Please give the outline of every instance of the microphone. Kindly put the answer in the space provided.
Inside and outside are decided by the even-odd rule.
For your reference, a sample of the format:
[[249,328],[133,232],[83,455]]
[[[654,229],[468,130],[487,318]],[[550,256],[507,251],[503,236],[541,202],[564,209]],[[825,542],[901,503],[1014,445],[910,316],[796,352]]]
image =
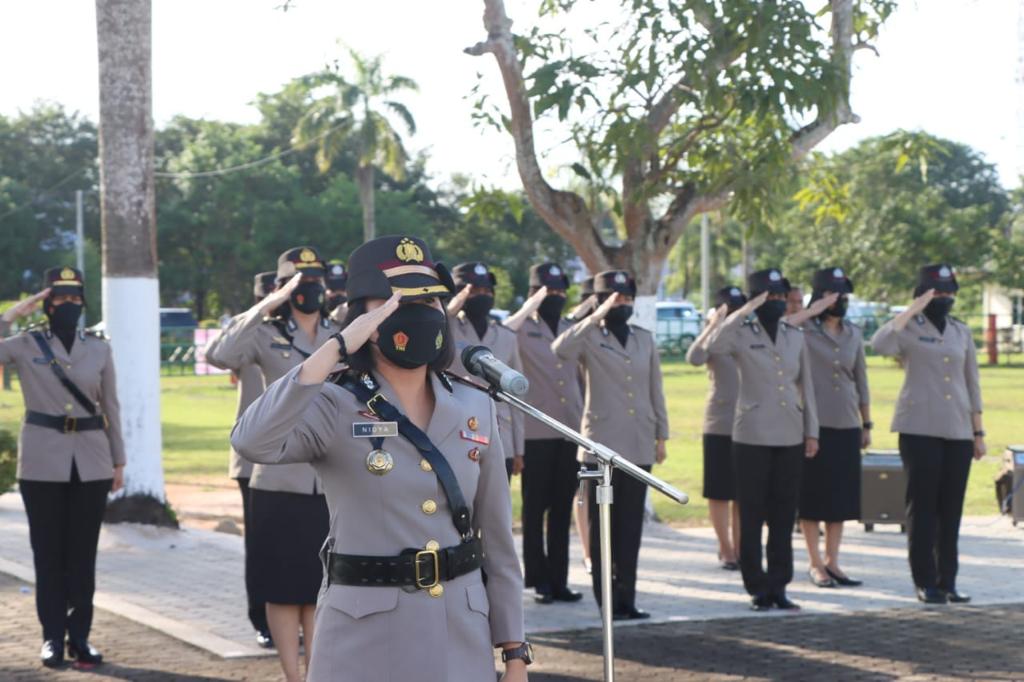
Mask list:
[[529,381],[523,374],[509,367],[494,356],[489,348],[482,346],[469,346],[462,351],[461,358],[464,367],[472,374],[483,379],[492,386],[496,386],[505,392],[517,396],[523,396],[529,391]]

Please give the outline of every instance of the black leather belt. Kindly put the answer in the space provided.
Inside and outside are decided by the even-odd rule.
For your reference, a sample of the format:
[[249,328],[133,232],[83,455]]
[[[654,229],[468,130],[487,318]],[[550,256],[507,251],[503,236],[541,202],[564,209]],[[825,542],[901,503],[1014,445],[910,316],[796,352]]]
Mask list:
[[107,425],[106,415],[99,415],[87,417],[76,417],[57,415],[51,415],[30,410],[26,412],[25,422],[34,425],[48,428],[65,433],[105,429]]
[[330,553],[328,560],[328,584],[366,586],[409,586],[424,590],[473,571],[481,567],[483,556],[482,543],[477,537],[470,541],[456,546],[435,550],[420,550],[410,549],[395,557],[365,556]]

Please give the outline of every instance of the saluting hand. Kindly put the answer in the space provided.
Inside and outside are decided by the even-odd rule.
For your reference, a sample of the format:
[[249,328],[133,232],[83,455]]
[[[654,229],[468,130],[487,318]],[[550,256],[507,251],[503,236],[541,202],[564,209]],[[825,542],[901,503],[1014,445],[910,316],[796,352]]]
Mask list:
[[595,323],[604,319],[611,310],[611,309],[615,307],[622,296],[617,292],[615,292],[602,304],[596,309],[589,319],[592,319]]
[[447,312],[450,317],[453,317],[461,311],[469,297],[471,286],[470,284],[466,284],[456,295],[452,297],[447,306]]
[[761,294],[751,299],[740,309],[745,317],[753,313],[767,301],[768,297],[768,292],[762,292]]
[[833,306],[839,300],[839,294],[835,292],[832,292],[813,302],[806,308],[811,318],[820,315]]
[[819,440],[816,438],[811,438],[809,437],[805,439],[805,456],[809,459],[814,458],[818,454],[819,448]]
[[929,289],[912,301],[908,307],[907,313],[912,316],[921,313],[935,296],[935,289]]
[[42,300],[46,298],[51,292],[51,288],[47,288],[19,302],[3,313],[2,317],[3,321],[8,323],[31,314],[39,308]]
[[298,285],[302,277],[302,273],[297,273],[281,287],[272,292],[259,304],[260,308],[264,315],[269,314],[285,303],[289,301],[291,294]]
[[722,323],[728,316],[728,304],[724,304],[712,309],[707,316],[707,326],[712,326]]
[[569,315],[570,318],[575,319],[594,308],[597,303],[597,299],[595,295],[590,295],[574,307]]

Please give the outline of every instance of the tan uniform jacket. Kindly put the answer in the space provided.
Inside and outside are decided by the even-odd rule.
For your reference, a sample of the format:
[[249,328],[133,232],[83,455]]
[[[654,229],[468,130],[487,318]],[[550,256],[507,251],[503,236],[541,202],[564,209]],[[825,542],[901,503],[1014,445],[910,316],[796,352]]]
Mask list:
[[891,428],[893,432],[936,437],[954,440],[974,440],[972,413],[983,411],[976,351],[969,327],[955,318],[947,318],[946,330],[942,333],[923,315],[917,315],[898,333],[891,321],[882,326],[872,338],[871,344],[879,354],[898,357],[904,366],[905,378],[899,395]]
[[838,336],[833,336],[819,320],[815,319],[804,326],[804,336],[809,355],[819,422],[820,426],[835,429],[859,428],[862,424],[860,406],[870,404],[870,399],[865,360],[863,335],[859,326],[844,320]]
[[819,438],[819,428],[814,389],[804,335],[800,329],[780,321],[775,343],[756,320],[745,321],[742,315],[734,312],[712,335],[708,342],[708,351],[713,354],[728,354],[735,360],[739,378],[739,391],[732,435],[733,442],[763,446],[794,446],[802,443],[806,437]]
[[581,430],[584,435],[605,445],[637,465],[654,465],[656,452],[656,440],[669,438],[669,426],[663,391],[659,354],[653,335],[644,329],[631,326],[625,347],[606,329],[589,317],[561,334],[551,345],[555,354],[566,363],[579,363],[583,369],[585,381],[585,407]]
[[[237,383],[237,398],[236,421],[245,410],[263,391],[265,387],[262,372],[258,366],[250,364],[242,367],[235,372]],[[231,479],[251,479],[254,464],[239,456],[235,449],[230,448],[229,475]],[[209,348],[215,347],[216,339],[207,348],[207,361],[212,365],[221,369],[229,369],[219,366],[209,355]]]
[[[524,640],[521,573],[512,535],[510,494],[493,401],[475,389],[455,384],[451,392],[431,374],[436,405],[426,433],[447,459],[471,508],[474,528],[480,531],[485,550],[486,587],[478,570],[442,584],[444,593],[436,598],[423,591],[406,592],[402,588],[324,585],[318,598],[313,658],[308,678],[313,681],[379,682],[383,680],[423,680],[427,682],[477,682],[494,679],[493,644]],[[423,549],[432,539],[445,548],[460,543],[442,487],[415,447],[402,436],[385,438],[381,447],[392,455],[395,467],[383,476],[368,472],[365,459],[373,447],[369,439],[353,437],[353,424],[371,421],[360,413],[367,409],[350,392],[334,384],[302,385],[294,370],[268,388],[238,422],[232,436],[233,446],[249,459],[265,463],[312,462],[322,479],[331,519],[326,547],[336,553],[391,557],[409,548]],[[384,397],[401,409],[392,388],[378,377]],[[477,418],[476,438],[488,440],[486,444],[469,441],[468,420]],[[429,499],[437,508],[423,506]]]
[[[304,361],[302,351],[310,355],[339,330],[337,325],[324,318],[318,326],[315,342],[310,343],[308,337],[289,320],[286,331],[292,336],[294,347],[273,323],[260,315],[257,307],[235,317],[224,331],[211,343],[206,352],[208,360],[216,366],[239,371],[248,365],[256,365],[260,370],[267,386]],[[265,467],[258,465],[253,467],[250,483],[251,488],[269,491],[315,494],[322,492],[315,473],[307,464],[298,463],[289,466]]]
[[[56,482],[69,482],[73,461],[82,482],[113,478],[113,468],[125,464],[126,460],[116,388],[115,372],[110,345],[107,341],[88,333],[79,333],[69,354],[59,340],[45,330],[46,339],[68,378],[97,406],[97,414],[105,415],[110,425],[105,429],[66,433],[45,427],[23,423],[19,437],[17,477],[24,480]],[[7,339],[10,325],[0,322],[0,365],[13,365],[18,371],[25,409],[51,415],[84,418],[91,416],[61,383],[29,333],[23,331]]]
[[706,365],[710,385],[705,412],[703,426],[703,434],[731,436],[734,420],[736,403],[739,391],[739,380],[735,362],[729,354],[710,354],[707,349],[708,338],[701,344],[692,344],[687,353],[686,360],[695,366]]
[[[578,364],[562,361],[552,352],[551,345],[556,337],[547,323],[535,314],[525,321],[516,334],[524,373],[530,383],[530,388],[525,398],[527,402],[572,429],[579,431],[582,418],[583,401]],[[530,417],[525,417],[525,436],[527,440],[564,438],[559,433]],[[560,334],[568,330],[573,324],[564,319],[559,321],[558,330]]]
[[[467,347],[479,345],[489,348],[495,357],[513,369],[522,372],[523,367],[515,333],[492,320],[489,325],[483,338],[479,338],[471,322],[460,312],[451,322],[451,326],[455,348],[455,358],[449,370],[460,376],[467,376],[483,382],[469,373],[461,362],[461,353]],[[506,456],[520,455],[524,454],[524,414],[499,401],[497,405],[499,428]]]

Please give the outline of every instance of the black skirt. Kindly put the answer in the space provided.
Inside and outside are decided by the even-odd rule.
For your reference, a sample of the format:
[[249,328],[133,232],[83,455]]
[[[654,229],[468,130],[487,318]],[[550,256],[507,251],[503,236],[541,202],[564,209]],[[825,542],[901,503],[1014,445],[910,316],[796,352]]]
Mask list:
[[822,427],[820,431],[820,448],[816,457],[804,460],[798,516],[802,519],[831,522],[860,519],[861,479],[861,428],[837,429]]
[[732,455],[732,441],[730,436],[710,434],[703,434],[703,497],[707,499],[727,501],[736,499],[735,473]]
[[276,604],[305,605],[315,604],[323,577],[323,571],[318,554],[329,532],[329,514],[324,496],[262,490],[250,488],[250,512],[252,527],[246,529],[250,544],[253,587],[264,601]]

